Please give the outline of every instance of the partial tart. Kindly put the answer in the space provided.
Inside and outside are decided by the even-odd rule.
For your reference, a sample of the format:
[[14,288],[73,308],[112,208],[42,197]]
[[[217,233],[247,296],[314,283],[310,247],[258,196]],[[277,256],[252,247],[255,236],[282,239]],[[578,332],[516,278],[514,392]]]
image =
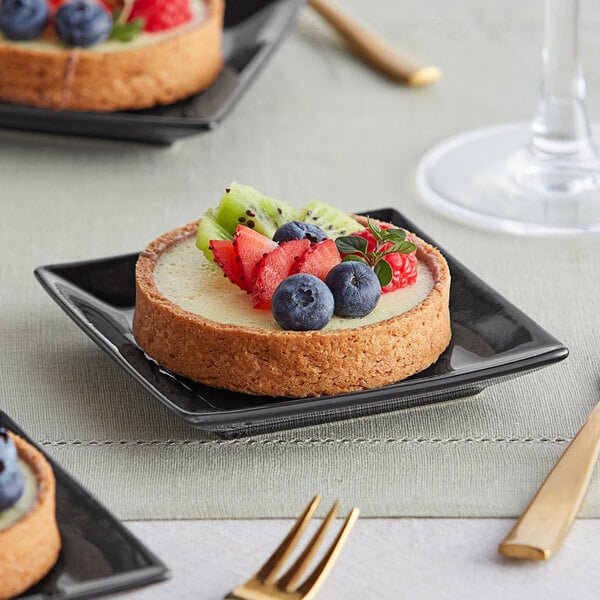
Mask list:
[[[255,395],[302,397],[330,395],[378,387],[397,382],[425,369],[436,361],[450,342],[449,294],[450,276],[446,261],[439,251],[413,234],[410,239],[416,244],[420,269],[427,273],[431,284],[413,306],[402,306],[401,290],[384,295],[386,304],[399,299],[399,310],[363,319],[333,319],[330,327],[317,331],[282,331],[274,324],[267,311],[252,310],[250,299],[226,280],[224,294],[217,296],[218,280],[201,279],[202,260],[210,268],[216,269],[193,246],[198,222],[167,232],[151,243],[139,257],[136,269],[136,304],[132,329],[138,344],[148,355],[173,372],[207,385]],[[230,318],[227,302],[236,301],[235,293],[241,302],[247,302],[248,319]],[[214,306],[209,312],[203,308],[203,299]],[[197,265],[191,257],[194,250],[198,254]],[[216,278],[224,279],[217,269]],[[174,286],[164,279],[173,278]]]
[[[15,444],[26,482],[22,500],[4,513],[0,510],[0,600],[4,600],[19,595],[44,577],[57,561],[61,546],[61,540],[56,518],[55,478],[51,467],[43,455],[35,448],[20,437],[8,432]],[[8,511],[13,511],[13,515],[8,515]]]
[[53,38],[15,43],[0,36],[0,101],[43,108],[79,111],[110,111],[146,108],[159,104],[169,104],[190,96],[208,87],[215,81],[223,67],[222,38],[224,0],[191,0],[194,16],[191,21],[171,30],[155,33],[142,33],[132,42],[109,41],[90,48],[66,48]]

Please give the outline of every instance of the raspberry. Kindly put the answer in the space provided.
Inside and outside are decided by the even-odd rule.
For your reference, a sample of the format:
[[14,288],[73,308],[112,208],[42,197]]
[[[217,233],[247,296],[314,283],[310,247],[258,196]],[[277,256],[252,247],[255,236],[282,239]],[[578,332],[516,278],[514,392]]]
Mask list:
[[[382,292],[387,293],[411,285],[416,281],[417,275],[417,262],[416,253],[414,252],[409,254],[393,253],[386,255],[383,259],[391,266],[393,274],[391,282],[382,288]],[[375,250],[376,244],[375,238],[368,228],[350,235],[362,237],[368,241],[367,251],[371,252]],[[389,225],[381,224],[380,229],[390,229]],[[382,248],[383,251],[392,244],[386,244]],[[411,241],[408,236],[406,241]]]
[[416,253],[409,254],[391,253],[384,258],[392,268],[393,274],[392,281],[387,285],[382,288],[382,292],[385,293],[411,285],[416,281],[417,275],[417,264]]
[[183,24],[192,18],[192,14],[189,0],[137,0],[134,5],[128,20],[131,21],[135,19],[140,18],[144,20],[144,31],[155,32],[161,31],[173,28]]

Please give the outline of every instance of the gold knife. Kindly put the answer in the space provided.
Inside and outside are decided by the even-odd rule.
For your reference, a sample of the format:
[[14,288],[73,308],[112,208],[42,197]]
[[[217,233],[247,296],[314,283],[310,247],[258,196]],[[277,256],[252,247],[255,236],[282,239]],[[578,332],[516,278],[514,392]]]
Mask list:
[[341,11],[327,0],[309,0],[309,5],[325,19],[350,45],[363,60],[390,78],[401,81],[412,86],[420,86],[436,82],[442,75],[441,70],[435,66],[424,64],[405,54],[390,42]]
[[553,556],[568,533],[581,505],[600,452],[600,402],[593,410],[584,424],[547,477],[527,508],[508,535],[500,544],[498,550],[500,554],[508,557],[535,560],[547,560]]

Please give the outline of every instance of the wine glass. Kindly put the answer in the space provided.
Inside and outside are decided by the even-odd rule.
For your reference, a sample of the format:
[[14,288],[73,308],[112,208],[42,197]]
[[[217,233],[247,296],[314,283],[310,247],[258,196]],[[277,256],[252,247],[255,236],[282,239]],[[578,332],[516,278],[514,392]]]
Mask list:
[[584,103],[585,85],[578,50],[578,26],[579,0],[545,0],[545,25],[542,87],[538,107],[531,123],[516,123],[468,132],[443,141],[429,151],[420,161],[417,176],[418,187],[426,202],[451,218],[487,229],[529,235],[581,235],[600,234],[600,165]]

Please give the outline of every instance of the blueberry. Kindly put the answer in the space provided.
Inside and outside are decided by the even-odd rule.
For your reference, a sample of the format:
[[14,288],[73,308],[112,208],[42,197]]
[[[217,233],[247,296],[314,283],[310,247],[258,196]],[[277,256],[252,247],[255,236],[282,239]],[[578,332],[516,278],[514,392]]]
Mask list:
[[24,479],[22,473],[16,463],[10,463],[0,460],[0,511],[1,511],[15,504],[22,494],[24,487]]
[[17,451],[14,442],[8,436],[4,428],[0,428],[0,511],[12,506],[20,497],[24,488],[24,481],[23,476],[17,464]]
[[49,9],[46,0],[2,0],[0,3],[0,31],[8,38],[12,40],[30,40],[39,37],[45,28],[49,17]]
[[375,273],[368,265],[355,261],[346,261],[337,265],[330,270],[325,280],[332,292],[335,303],[335,314],[341,317],[347,317],[354,318],[366,316],[375,308],[381,295],[381,286]]
[[12,462],[16,461],[17,457],[17,452],[16,447],[14,443],[10,437],[9,439],[6,429],[0,427],[0,459],[8,462]]
[[291,221],[280,226],[275,232],[273,236],[273,240],[279,243],[286,242],[296,239],[302,239],[306,238],[315,244],[329,238],[327,234],[318,226],[300,221]]
[[315,276],[301,273],[290,276],[283,280],[274,292],[272,299],[272,310],[274,318],[283,329],[299,331],[316,330],[322,329],[329,321],[333,315],[334,305],[333,295],[325,283]]
[[55,28],[58,36],[64,44],[69,46],[88,47],[102,42],[108,39],[112,31],[113,24],[111,15],[104,7],[92,0],[72,0],[61,5],[55,14]]

